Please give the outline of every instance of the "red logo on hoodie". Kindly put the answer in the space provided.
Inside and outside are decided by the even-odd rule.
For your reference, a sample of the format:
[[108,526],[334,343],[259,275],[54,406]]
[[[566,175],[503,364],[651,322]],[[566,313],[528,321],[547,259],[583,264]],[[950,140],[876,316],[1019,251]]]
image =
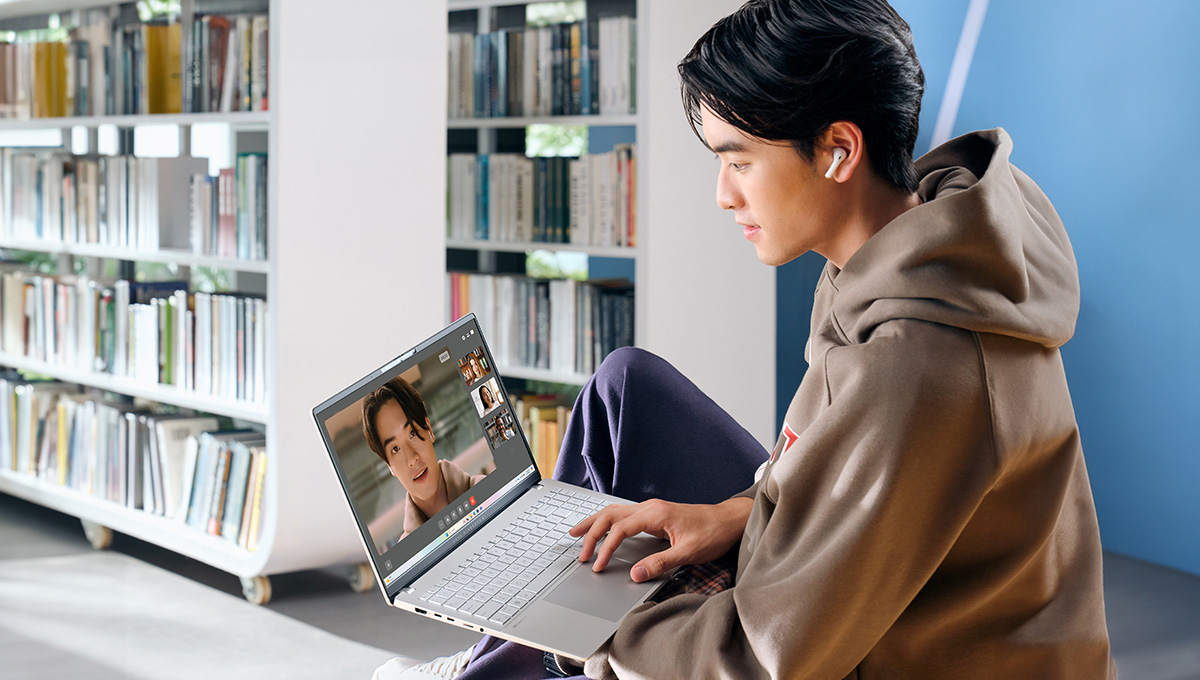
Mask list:
[[782,446],[777,445],[772,453],[770,461],[773,463],[782,453],[786,453],[798,439],[798,435],[791,429],[789,425],[785,422],[783,427],[781,439]]

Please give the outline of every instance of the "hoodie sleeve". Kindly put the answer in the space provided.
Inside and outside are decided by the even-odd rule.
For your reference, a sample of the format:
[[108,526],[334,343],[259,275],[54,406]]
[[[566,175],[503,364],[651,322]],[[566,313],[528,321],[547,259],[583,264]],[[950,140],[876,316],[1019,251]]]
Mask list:
[[595,678],[843,678],[854,670],[913,601],[950,549],[997,474],[984,367],[974,333],[926,322],[903,320],[885,323],[863,344],[832,347],[811,368],[815,400],[794,402],[787,418],[801,427],[795,443],[783,450],[761,480],[742,546],[736,586],[713,597],[680,596],[659,604],[644,604],[626,618],[607,648],[588,661],[587,674]]

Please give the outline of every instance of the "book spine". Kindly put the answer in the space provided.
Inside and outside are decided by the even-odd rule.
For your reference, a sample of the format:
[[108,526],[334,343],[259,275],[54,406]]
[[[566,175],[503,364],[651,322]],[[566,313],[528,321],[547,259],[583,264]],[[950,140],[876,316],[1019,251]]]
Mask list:
[[258,534],[264,502],[264,492],[266,468],[268,464],[268,458],[263,454],[254,483],[254,491],[249,533],[246,548],[252,551],[257,548]]
[[213,481],[212,494],[206,524],[206,532],[213,535],[219,535],[224,508],[224,502],[228,486],[230,450],[224,442],[219,442],[216,454],[216,466]]

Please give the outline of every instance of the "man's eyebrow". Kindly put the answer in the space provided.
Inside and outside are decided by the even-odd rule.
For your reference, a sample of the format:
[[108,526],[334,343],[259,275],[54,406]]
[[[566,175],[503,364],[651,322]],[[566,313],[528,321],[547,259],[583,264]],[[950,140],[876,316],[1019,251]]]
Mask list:
[[729,152],[738,153],[744,152],[747,150],[747,146],[741,142],[736,140],[732,140],[728,141],[725,141],[711,148],[712,151],[717,154]]

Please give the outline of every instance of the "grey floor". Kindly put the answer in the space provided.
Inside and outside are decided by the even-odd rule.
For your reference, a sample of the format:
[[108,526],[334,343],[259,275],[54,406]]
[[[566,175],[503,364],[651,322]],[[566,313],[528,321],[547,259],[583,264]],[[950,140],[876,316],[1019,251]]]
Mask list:
[[[1122,678],[1129,680],[1200,680],[1200,578],[1111,553],[1104,556],[1107,617],[1113,650]],[[479,636],[387,607],[376,591],[360,594],[351,592],[344,577],[337,568],[280,575],[273,577],[274,597],[268,608],[344,638],[400,654],[413,655],[419,650],[434,655],[451,653],[475,643]],[[76,519],[0,493],[0,559],[57,556],[91,551]],[[230,594],[241,594],[238,579],[224,572],[141,541],[118,535],[112,549],[138,558]],[[3,663],[27,668],[48,661],[45,650],[31,648],[24,650],[7,649]],[[28,658],[13,658],[14,652]]]

